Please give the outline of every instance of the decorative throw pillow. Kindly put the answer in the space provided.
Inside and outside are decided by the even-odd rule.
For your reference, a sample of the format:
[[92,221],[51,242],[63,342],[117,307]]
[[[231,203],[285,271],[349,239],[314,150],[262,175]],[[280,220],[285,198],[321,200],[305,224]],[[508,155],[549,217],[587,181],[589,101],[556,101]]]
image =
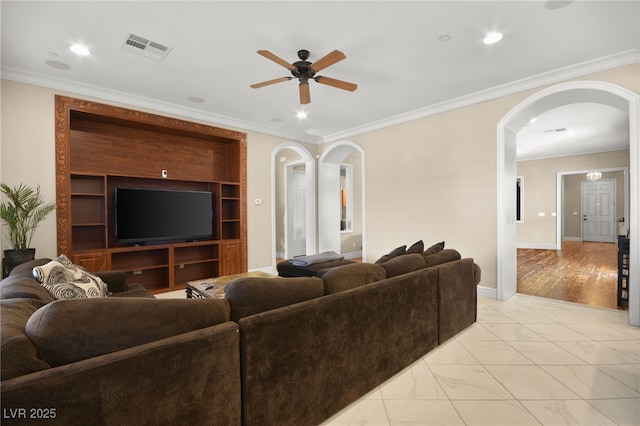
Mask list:
[[400,255],[406,254],[406,245],[405,245],[398,247],[393,250],[387,254],[378,259],[375,263],[380,264]]
[[33,268],[33,275],[51,295],[55,299],[69,299],[82,298],[105,297],[108,295],[108,287],[100,278],[87,272],[81,267],[72,263],[66,256],[60,255],[59,257],[44,265]]
[[426,250],[424,251],[423,255],[425,256],[437,253],[443,250],[445,246],[445,241],[441,241],[441,242],[435,244],[430,247]]
[[410,246],[406,251],[407,254],[411,253],[415,253],[422,254],[424,250],[424,244],[422,240],[419,240]]

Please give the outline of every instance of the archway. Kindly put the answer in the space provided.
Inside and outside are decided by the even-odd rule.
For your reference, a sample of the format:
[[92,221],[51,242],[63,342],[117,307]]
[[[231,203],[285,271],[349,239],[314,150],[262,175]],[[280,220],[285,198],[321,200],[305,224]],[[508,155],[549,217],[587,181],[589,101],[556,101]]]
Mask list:
[[359,155],[359,165],[361,172],[354,177],[360,179],[354,191],[361,193],[357,198],[360,213],[355,218],[360,222],[358,227],[361,231],[361,249],[360,256],[365,259],[365,239],[366,235],[365,228],[365,190],[364,186],[365,178],[364,166],[365,162],[364,151],[358,144],[350,141],[338,141],[329,146],[320,157],[318,167],[318,218],[319,252],[334,251],[342,254],[340,220],[341,216],[339,192],[340,188],[340,167],[351,154],[355,153]]
[[517,132],[527,123],[530,118],[559,105],[581,102],[603,103],[622,110],[629,116],[630,152],[630,185],[632,189],[630,198],[629,217],[630,239],[629,323],[640,327],[640,258],[638,238],[640,234],[637,228],[640,224],[639,203],[637,189],[640,185],[640,177],[638,173],[640,130],[638,120],[640,109],[640,95],[610,83],[594,81],[579,81],[560,84],[543,90],[527,98],[511,110],[497,125],[497,270],[496,299],[505,300],[516,292],[516,237],[515,216],[516,148]]
[[[285,229],[286,218],[284,213],[287,207],[283,192],[278,188],[284,188],[285,184],[281,179],[286,179],[286,166],[280,155],[283,151],[292,150],[300,157],[296,161],[304,167],[304,186],[305,198],[304,202],[305,228],[305,238],[306,254],[316,254],[316,171],[315,160],[312,154],[303,146],[294,142],[286,142],[276,146],[271,155],[271,193],[272,207],[271,211],[272,225],[271,233],[272,237],[272,269],[276,271],[276,259],[278,255],[278,229],[280,224]],[[283,235],[281,244],[287,244],[287,238]],[[283,173],[278,173],[278,167],[282,168]],[[289,251],[285,248],[284,252]]]

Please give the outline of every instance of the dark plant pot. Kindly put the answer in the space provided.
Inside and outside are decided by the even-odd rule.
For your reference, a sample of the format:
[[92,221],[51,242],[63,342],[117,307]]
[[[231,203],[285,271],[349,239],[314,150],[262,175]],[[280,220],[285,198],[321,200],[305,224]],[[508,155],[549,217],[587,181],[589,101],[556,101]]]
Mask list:
[[16,250],[12,249],[8,250],[4,250],[3,272],[3,276],[6,277],[11,271],[15,267],[21,264],[35,259],[35,248],[28,248],[30,249]]

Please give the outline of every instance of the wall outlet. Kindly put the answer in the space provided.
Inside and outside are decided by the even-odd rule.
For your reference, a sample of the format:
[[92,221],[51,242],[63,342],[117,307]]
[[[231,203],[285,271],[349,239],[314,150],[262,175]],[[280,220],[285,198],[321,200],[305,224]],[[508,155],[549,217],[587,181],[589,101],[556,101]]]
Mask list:
[[168,170],[162,170],[161,174],[162,178],[165,178],[165,180],[168,176]]

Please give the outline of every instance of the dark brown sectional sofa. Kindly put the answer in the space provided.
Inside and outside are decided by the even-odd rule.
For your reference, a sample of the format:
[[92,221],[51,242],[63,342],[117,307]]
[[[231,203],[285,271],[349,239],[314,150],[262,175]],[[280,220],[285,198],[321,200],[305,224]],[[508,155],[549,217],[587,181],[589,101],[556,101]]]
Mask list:
[[[4,412],[15,416],[3,419],[3,424],[33,424],[31,416],[53,409],[56,415],[48,424],[111,424],[284,425],[316,425],[327,419],[468,326],[476,321],[476,286],[480,279],[480,268],[470,259],[462,259],[454,250],[439,263],[428,267],[424,256],[403,255],[381,264],[355,263],[326,271],[322,277],[274,278],[241,278],[227,285],[224,299],[199,299],[173,300],[139,297],[52,301],[26,270],[0,282],[0,300],[2,327],[1,401]],[[123,283],[118,293],[129,291]]]

